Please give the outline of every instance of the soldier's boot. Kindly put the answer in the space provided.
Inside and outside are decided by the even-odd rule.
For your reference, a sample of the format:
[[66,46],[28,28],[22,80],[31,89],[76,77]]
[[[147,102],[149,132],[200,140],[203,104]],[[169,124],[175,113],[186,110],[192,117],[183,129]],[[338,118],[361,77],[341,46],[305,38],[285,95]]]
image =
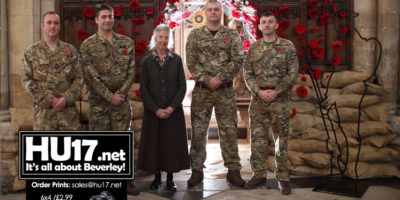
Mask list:
[[281,194],[285,195],[289,195],[291,192],[291,188],[289,184],[289,181],[278,181],[278,188]]
[[203,171],[192,171],[192,174],[190,178],[187,182],[189,187],[195,186],[203,181],[204,177]]
[[242,187],[245,183],[245,182],[242,178],[240,174],[240,171],[238,170],[228,170],[227,179],[227,181],[231,183],[231,184],[235,186]]
[[127,186],[127,193],[131,195],[137,195],[141,192],[140,191],[138,188],[137,189],[133,183],[133,181],[128,181]]
[[249,181],[245,183],[244,188],[247,189],[253,189],[259,186],[267,184],[266,183],[266,179],[265,177],[261,178],[256,178],[258,177],[253,176]]

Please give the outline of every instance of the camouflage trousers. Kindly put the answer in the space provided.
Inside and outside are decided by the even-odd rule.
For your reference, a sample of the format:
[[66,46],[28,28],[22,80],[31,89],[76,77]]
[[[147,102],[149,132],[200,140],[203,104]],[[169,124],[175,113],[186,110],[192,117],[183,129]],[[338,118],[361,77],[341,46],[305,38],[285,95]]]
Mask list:
[[241,168],[240,159],[238,154],[237,135],[237,120],[236,104],[234,96],[234,92],[232,88],[224,88],[213,91],[209,90],[209,89],[196,86],[193,91],[192,95],[191,114],[192,135],[190,153],[190,161],[192,170],[197,171],[202,171],[203,169],[206,158],[207,132],[213,109],[214,106],[215,110],[215,113],[218,126],[220,145],[224,162],[224,166],[231,170],[240,170]]
[[285,94],[281,94],[273,102],[269,103],[264,102],[260,97],[252,97],[252,99],[249,110],[251,135],[251,151],[250,164],[255,177],[261,178],[262,177],[266,177],[267,173],[267,152],[268,138],[270,127],[272,128],[272,138],[275,145],[275,162],[276,166],[275,175],[277,180],[289,180],[289,176],[287,148],[287,140],[289,132],[289,120],[290,112],[288,104],[288,96]]
[[43,109],[38,106],[34,105],[34,119],[33,130],[51,131],[55,131],[59,130],[64,131],[75,131],[80,130],[80,127],[78,111],[75,104],[65,107],[63,111],[57,112],[50,109]]
[[89,128],[90,131],[123,131],[130,130],[132,117],[132,112],[130,103],[127,99],[119,106],[115,106],[109,103],[99,99],[95,97],[89,96],[89,108],[88,112]]

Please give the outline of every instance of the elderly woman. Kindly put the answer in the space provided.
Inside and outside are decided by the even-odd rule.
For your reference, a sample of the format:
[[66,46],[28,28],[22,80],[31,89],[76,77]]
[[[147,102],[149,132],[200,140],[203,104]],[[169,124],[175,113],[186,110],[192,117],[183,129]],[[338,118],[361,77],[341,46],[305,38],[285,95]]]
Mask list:
[[180,56],[170,51],[173,47],[173,40],[172,31],[167,25],[160,25],[155,28],[149,47],[152,53],[143,59],[140,83],[140,93],[143,99],[144,109],[145,107],[141,139],[139,149],[138,168],[155,173],[155,177],[151,185],[152,190],[158,189],[161,184],[161,171],[167,172],[167,190],[176,191],[176,186],[173,180],[173,173],[190,168],[189,161],[186,130],[185,120],[182,105],[186,90],[186,83],[183,65]]

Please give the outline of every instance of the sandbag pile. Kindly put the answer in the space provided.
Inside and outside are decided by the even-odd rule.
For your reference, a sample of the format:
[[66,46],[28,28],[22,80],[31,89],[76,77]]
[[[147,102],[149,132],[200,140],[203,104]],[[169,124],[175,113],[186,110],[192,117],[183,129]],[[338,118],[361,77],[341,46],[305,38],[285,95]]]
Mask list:
[[[322,110],[319,106],[315,88],[311,81],[311,75],[301,74],[294,87],[289,91],[292,113],[289,126],[288,157],[292,175],[307,175],[324,176],[332,174],[343,174],[347,177],[355,179],[358,175],[359,179],[383,177],[400,177],[400,172],[392,161],[399,159],[400,139],[387,122],[388,111],[393,107],[394,102],[383,102],[383,98],[388,94],[383,88],[370,82],[366,83],[368,88],[361,104],[361,113],[358,108],[365,88],[363,81],[368,78],[371,74],[356,72],[345,71],[333,73],[325,73],[319,77],[315,77],[323,97]],[[275,167],[273,156],[269,157],[268,168],[273,171]],[[355,169],[359,147],[358,134],[358,128],[361,139],[360,152],[358,158],[357,169]],[[269,155],[274,155],[274,148],[272,145],[269,150]],[[360,126],[357,125],[360,115]],[[272,134],[269,139],[272,141]]]

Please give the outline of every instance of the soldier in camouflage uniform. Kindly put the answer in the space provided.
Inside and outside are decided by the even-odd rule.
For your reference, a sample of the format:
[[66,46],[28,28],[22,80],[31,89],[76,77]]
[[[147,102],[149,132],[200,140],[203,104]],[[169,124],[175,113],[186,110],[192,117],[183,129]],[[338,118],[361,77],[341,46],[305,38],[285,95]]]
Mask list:
[[298,66],[298,60],[295,47],[290,41],[276,36],[276,30],[278,26],[276,17],[270,13],[266,13],[261,16],[259,28],[263,34],[263,39],[259,40],[252,44],[245,58],[244,65],[244,76],[247,86],[252,94],[252,98],[249,110],[250,118],[251,140],[251,155],[250,162],[254,175],[251,180],[246,183],[244,187],[250,189],[266,183],[267,167],[267,142],[270,126],[272,127],[275,146],[275,155],[276,167],[275,174],[279,184],[279,188],[282,194],[290,194],[289,177],[289,172],[287,162],[287,141],[289,129],[289,120],[290,112],[288,104],[288,91],[292,86],[297,76]]
[[89,130],[130,130],[130,125],[132,117],[132,113],[127,94],[134,81],[135,73],[134,43],[130,38],[116,33],[112,31],[114,19],[113,14],[110,10],[105,9],[98,12],[95,20],[98,25],[98,32],[86,39],[81,46],[82,65],[84,70],[85,80],[90,92],[89,97],[89,109],[88,113],[89,125]]
[[75,48],[70,44],[60,41],[58,37],[61,26],[59,16],[54,12],[48,12],[43,15],[41,23],[41,27],[43,34],[43,40],[39,41],[32,45],[26,50],[23,60],[22,84],[27,93],[33,97],[34,105],[34,121],[33,130],[79,130],[79,125],[78,112],[75,103],[80,94],[83,83],[83,75],[81,67],[78,60],[78,54]]
[[[113,8],[106,4],[102,4],[97,7],[95,13],[95,21],[98,26],[98,32],[86,39],[82,44],[80,49],[85,80],[89,90],[89,109],[88,113],[89,125],[90,130],[106,131],[117,130],[121,131],[130,130],[130,126],[132,118],[132,112],[127,93],[134,82],[135,72],[134,43],[130,38],[116,33],[112,31],[114,21]],[[133,181],[128,181],[128,194],[138,195],[139,191],[133,184]]]
[[229,169],[227,176],[227,180],[232,184],[238,186],[243,186],[244,182],[240,175],[241,164],[238,153],[237,136],[237,117],[236,104],[232,85],[232,81],[238,73],[242,64],[243,58],[242,44],[239,33],[235,30],[221,25],[220,23],[222,12],[220,2],[213,0],[209,0],[205,6],[206,25],[202,27],[192,30],[188,37],[186,48],[187,65],[196,83],[192,94],[191,115],[192,135],[190,153],[190,159],[192,171],[192,175],[188,182],[188,186],[194,186],[203,181],[203,168],[206,157],[207,131],[213,108],[214,106],[218,126],[221,149],[225,167]]

